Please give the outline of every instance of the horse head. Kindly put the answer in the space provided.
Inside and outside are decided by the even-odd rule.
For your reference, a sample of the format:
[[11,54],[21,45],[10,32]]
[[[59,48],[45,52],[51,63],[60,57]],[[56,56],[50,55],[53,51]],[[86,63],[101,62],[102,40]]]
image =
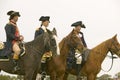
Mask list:
[[57,32],[55,28],[54,27],[52,31],[48,30],[47,32],[49,36],[49,40],[46,41],[48,45],[47,45],[50,51],[52,51],[53,55],[60,54],[58,44],[57,36]]
[[111,53],[116,54],[119,58],[120,56],[120,45],[117,39],[117,35],[115,35],[115,36],[111,38],[111,42],[110,47],[109,49]]
[[69,39],[67,43],[68,43],[68,44],[71,48],[78,49],[81,53],[84,49],[84,47],[79,36],[78,35],[77,30],[76,32],[73,28],[72,32],[66,37]]

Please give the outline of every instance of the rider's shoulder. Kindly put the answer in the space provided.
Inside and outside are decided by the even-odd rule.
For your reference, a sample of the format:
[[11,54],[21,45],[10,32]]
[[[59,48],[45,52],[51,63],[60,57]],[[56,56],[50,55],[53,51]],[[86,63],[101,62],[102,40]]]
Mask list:
[[40,27],[36,29],[36,33],[38,31],[42,32],[44,30]]
[[7,27],[12,27],[13,25],[9,23],[8,23],[4,26]]
[[41,28],[36,28],[36,31],[39,31],[40,29]]

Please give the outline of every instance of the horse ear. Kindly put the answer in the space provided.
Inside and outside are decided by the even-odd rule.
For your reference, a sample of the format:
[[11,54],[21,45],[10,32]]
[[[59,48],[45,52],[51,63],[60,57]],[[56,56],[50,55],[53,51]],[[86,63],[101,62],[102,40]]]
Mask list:
[[113,36],[113,39],[116,39],[117,35],[117,34]]
[[75,31],[73,28],[72,33]]
[[73,34],[76,34],[77,32],[74,28],[72,31]]
[[53,33],[53,34],[57,35],[57,32],[55,28],[54,27],[52,31]]

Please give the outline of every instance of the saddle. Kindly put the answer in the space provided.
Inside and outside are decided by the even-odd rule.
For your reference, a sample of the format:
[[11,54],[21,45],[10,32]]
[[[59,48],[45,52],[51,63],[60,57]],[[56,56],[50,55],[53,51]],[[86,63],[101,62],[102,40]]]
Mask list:
[[20,50],[20,56],[19,54],[20,57],[24,55],[25,53],[25,48],[24,43],[20,42],[19,44]]
[[76,53],[76,51],[75,50],[71,50],[67,58],[67,69],[75,69],[77,65],[79,65],[83,66],[87,60],[88,56],[89,56],[90,50],[88,49],[86,50],[81,53]]
[[[13,56],[14,52],[13,53],[12,48],[7,48],[6,45],[7,45],[6,42],[1,42],[0,40],[0,61],[9,61],[9,57]],[[20,51],[21,49],[19,57],[23,56],[25,54],[25,50],[24,43],[20,42],[22,43],[19,43]]]

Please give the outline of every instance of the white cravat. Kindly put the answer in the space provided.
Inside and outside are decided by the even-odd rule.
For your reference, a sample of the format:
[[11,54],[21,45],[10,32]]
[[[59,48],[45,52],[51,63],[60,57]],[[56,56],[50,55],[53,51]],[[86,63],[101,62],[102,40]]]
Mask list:
[[47,32],[47,30],[45,26],[40,27],[45,31],[43,32]]

